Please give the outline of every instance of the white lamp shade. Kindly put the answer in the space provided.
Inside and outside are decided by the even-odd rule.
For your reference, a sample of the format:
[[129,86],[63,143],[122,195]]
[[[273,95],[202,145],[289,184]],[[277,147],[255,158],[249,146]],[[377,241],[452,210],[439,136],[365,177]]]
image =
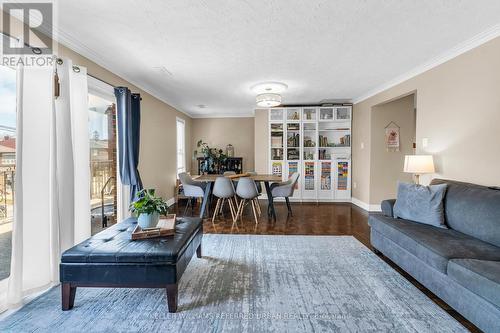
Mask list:
[[421,174],[430,173],[434,173],[435,171],[432,155],[406,155],[404,165],[404,172],[408,173]]

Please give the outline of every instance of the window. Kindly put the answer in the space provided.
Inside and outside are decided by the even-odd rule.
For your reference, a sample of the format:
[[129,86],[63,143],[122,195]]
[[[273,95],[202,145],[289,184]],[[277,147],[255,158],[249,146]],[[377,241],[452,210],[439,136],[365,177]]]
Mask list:
[[177,118],[176,124],[177,142],[177,175],[182,172],[186,172],[186,168],[185,147],[185,123],[183,119]]
[[90,185],[91,233],[94,234],[111,225],[117,223],[117,159],[116,136],[116,114],[115,99],[112,87],[88,76],[89,89],[88,100],[88,132],[90,152]]
[[16,71],[10,67],[0,66],[0,280],[3,280],[10,275],[11,245],[13,216],[14,192],[14,182],[16,154]]

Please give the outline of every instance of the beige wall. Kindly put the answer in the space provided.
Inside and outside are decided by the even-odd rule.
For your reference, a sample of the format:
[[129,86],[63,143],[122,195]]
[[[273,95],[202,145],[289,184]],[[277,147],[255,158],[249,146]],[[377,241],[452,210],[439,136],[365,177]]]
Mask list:
[[[403,172],[404,156],[413,153],[413,144],[415,136],[415,125],[414,94],[386,103],[376,106],[372,108],[371,134],[370,150],[371,148],[370,191],[370,202],[379,202],[388,198],[394,198],[396,194],[397,181],[412,182],[412,175]],[[400,128],[400,151],[387,151],[385,141],[385,128],[391,121],[397,124]]]
[[[353,128],[353,180],[357,185],[352,196],[366,203],[380,204],[370,197],[370,156],[375,153],[370,150],[372,107],[386,101],[415,92],[416,98],[417,118],[416,122],[417,152],[435,155],[436,174],[423,178],[424,183],[434,176],[488,185],[500,184],[498,169],[500,162],[500,43],[500,37],[484,44],[432,69],[354,105]],[[423,138],[428,138],[428,145],[425,149],[421,144]]]
[[[254,170],[254,117],[243,117],[241,118],[194,118],[192,121],[192,127],[191,136],[192,140],[191,145],[190,157],[193,158],[198,140],[202,140],[207,143],[210,147],[225,149],[228,144],[233,144],[235,151],[235,157],[243,157],[243,171],[250,171]],[[193,161],[191,170],[193,174],[197,174],[197,163]]]
[[[191,131],[192,121],[190,117],[178,111],[174,108],[117,76],[67,48],[60,46],[58,51],[60,57],[66,57],[72,59],[74,63],[87,67],[88,73],[115,86],[127,86],[132,92],[141,94],[141,134],[140,151],[139,170],[144,186],[148,188],[156,188],[159,195],[166,199],[173,198],[176,178],[176,117],[184,119],[186,124],[186,148],[191,146]],[[188,153],[186,157],[187,168],[189,171],[191,160]]]
[[[184,119],[186,123],[186,147],[191,147],[191,118],[142,90],[132,84],[77,53],[59,44],[56,48],[59,57],[72,59],[75,64],[87,67],[88,73],[115,86],[125,86],[135,93],[140,93],[142,98],[141,107],[141,137],[139,171],[145,187],[156,188],[159,195],[166,199],[173,198],[176,175],[176,116]],[[186,164],[189,171],[191,161],[190,157],[186,156]],[[20,36],[20,29],[13,35]]]
[[269,143],[268,114],[267,110],[256,109],[255,112],[255,119],[254,117],[255,125],[254,137],[255,139],[255,171],[259,173],[268,173],[269,171],[268,157],[269,151]]

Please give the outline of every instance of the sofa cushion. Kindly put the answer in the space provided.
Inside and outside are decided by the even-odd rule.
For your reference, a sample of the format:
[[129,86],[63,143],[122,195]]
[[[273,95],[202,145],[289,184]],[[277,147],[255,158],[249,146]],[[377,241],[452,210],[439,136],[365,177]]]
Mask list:
[[394,217],[397,217],[421,223],[432,225],[437,227],[446,228],[444,218],[443,199],[445,195],[447,185],[445,184],[426,186],[410,183],[398,182],[398,187],[397,200],[393,209]]
[[396,219],[380,215],[371,215],[369,220],[371,227],[432,267],[446,274],[448,261],[457,258],[472,259],[495,260],[500,260],[500,248],[454,230],[450,229],[444,229],[414,222],[402,219]]
[[449,277],[464,287],[500,308],[500,261],[491,261],[471,259],[453,259],[449,261],[447,272]]
[[182,255],[186,246],[195,234],[197,229],[202,228],[202,220],[199,218],[177,218],[176,230],[174,236],[131,241],[131,233],[137,224],[136,218],[129,218],[97,234],[64,252],[61,257],[61,262],[66,263],[177,263],[177,258]]
[[488,189],[488,187],[460,182],[440,179],[434,179],[430,184],[447,184],[448,186],[444,202],[445,218],[447,225],[451,228],[463,233],[500,247],[500,191]]

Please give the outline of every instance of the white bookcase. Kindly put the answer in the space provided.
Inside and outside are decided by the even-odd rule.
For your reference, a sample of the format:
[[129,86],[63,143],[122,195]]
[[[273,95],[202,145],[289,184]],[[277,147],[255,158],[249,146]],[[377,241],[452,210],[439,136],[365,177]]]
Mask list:
[[268,110],[269,116],[269,173],[278,174],[285,180],[295,171],[299,172],[300,176],[297,188],[292,199],[298,201],[351,201],[351,131],[352,105],[335,105],[326,107],[300,107],[272,108]]

